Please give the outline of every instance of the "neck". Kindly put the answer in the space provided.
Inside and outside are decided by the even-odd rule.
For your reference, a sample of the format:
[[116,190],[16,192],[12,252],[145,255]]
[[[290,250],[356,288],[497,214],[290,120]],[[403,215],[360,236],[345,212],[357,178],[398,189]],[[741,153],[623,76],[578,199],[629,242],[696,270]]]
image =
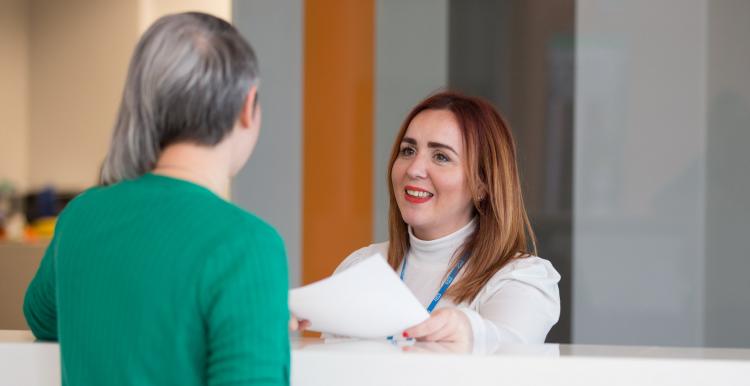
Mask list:
[[410,251],[409,252],[416,260],[427,262],[447,262],[454,256],[456,252],[474,232],[477,226],[476,219],[472,219],[462,227],[449,234],[437,239],[425,240],[420,238],[413,232],[413,228],[409,228]]
[[428,241],[439,239],[443,237],[447,236],[463,228],[468,224],[473,221],[473,217],[470,217],[462,221],[459,221],[448,226],[438,229],[435,227],[424,227],[420,228],[412,227],[411,229],[414,236],[421,240]]
[[163,150],[152,173],[190,181],[204,187],[225,199],[229,199],[230,180],[231,180],[229,159],[221,149],[222,143],[214,147],[185,143],[171,144]]

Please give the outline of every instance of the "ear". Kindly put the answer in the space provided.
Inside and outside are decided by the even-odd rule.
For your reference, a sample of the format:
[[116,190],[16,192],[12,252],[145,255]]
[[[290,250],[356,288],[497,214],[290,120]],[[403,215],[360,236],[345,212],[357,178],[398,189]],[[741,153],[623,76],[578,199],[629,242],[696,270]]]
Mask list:
[[252,127],[255,123],[255,119],[259,109],[257,87],[257,85],[253,85],[249,90],[243,105],[239,120],[240,126],[243,128],[248,128]]

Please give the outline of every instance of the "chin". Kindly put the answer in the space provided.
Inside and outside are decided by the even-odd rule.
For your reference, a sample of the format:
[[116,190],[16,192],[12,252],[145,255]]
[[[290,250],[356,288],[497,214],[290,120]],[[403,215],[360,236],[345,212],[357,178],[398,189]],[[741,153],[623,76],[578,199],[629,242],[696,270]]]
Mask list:
[[402,220],[408,225],[412,227],[422,227],[430,223],[431,219],[425,208],[415,208],[408,205],[399,205],[399,210]]
[[419,228],[423,227],[428,223],[427,219],[421,218],[419,217],[421,216],[404,216],[402,213],[402,218],[405,223],[413,228]]

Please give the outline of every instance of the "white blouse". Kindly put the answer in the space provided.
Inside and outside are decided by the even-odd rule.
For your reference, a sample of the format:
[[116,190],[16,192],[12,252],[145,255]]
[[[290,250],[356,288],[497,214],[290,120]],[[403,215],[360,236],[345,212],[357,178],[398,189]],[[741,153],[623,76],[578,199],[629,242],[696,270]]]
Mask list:
[[[543,343],[548,332],[559,319],[560,305],[558,285],[560,275],[547,260],[535,256],[513,259],[496,273],[472,301],[456,304],[444,296],[435,308],[456,307],[466,315],[471,325],[475,352],[485,352],[502,343]],[[453,255],[475,229],[476,223],[476,219],[454,233],[436,240],[426,241],[417,239],[409,228],[410,248],[407,257],[404,279],[406,285],[426,308],[431,302],[442,284]],[[388,241],[361,248],[350,255],[339,265],[334,275],[377,253],[387,257]],[[464,271],[460,271],[454,283],[460,281]]]

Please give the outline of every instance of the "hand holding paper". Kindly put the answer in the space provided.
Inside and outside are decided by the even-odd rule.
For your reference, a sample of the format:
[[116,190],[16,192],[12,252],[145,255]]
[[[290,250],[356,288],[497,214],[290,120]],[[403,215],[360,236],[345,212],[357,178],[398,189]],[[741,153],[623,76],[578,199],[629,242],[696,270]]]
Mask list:
[[395,273],[379,253],[338,274],[306,286],[291,290],[289,294],[290,310],[297,318],[309,320],[311,324],[309,329],[339,335],[362,338],[378,338],[401,334],[403,330],[429,319],[429,314]]

